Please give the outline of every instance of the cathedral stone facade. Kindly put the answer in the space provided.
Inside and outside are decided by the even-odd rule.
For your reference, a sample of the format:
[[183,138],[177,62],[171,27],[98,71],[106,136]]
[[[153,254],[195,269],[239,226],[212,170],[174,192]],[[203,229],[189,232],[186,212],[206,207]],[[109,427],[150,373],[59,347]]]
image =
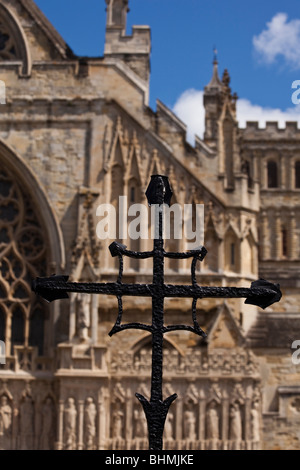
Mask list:
[[[151,339],[148,332],[130,330],[108,337],[117,315],[116,297],[72,294],[69,298],[48,304],[31,292],[31,280],[37,276],[66,273],[72,281],[114,282],[118,275],[118,266],[107,248],[112,241],[97,238],[97,206],[111,202],[119,212],[118,197],[125,194],[131,203],[146,203],[145,192],[152,174],[168,175],[174,192],[173,201],[179,204],[204,204],[205,243],[208,253],[197,269],[197,282],[202,285],[250,287],[251,282],[261,277],[280,284],[283,295],[281,301],[264,310],[243,303],[243,299],[203,299],[197,303],[197,320],[208,335],[205,341],[186,331],[171,331],[164,337],[164,397],[177,392],[178,397],[171,407],[165,427],[164,448],[172,449],[300,449],[300,366],[293,359],[292,343],[300,338],[300,247],[300,130],[290,121],[283,130],[273,121],[260,129],[255,121],[240,129],[236,118],[236,94],[232,94],[228,70],[219,76],[217,60],[213,63],[212,79],[204,89],[205,131],[203,140],[197,137],[193,147],[186,140],[186,126],[159,100],[155,111],[148,106],[149,84],[150,30],[148,26],[133,26],[131,36],[125,35],[129,0],[106,0],[107,17],[104,56],[95,58],[78,57],[70,49],[32,0],[0,0],[0,79],[6,84],[6,97],[0,103],[0,339],[5,345],[5,364],[0,364],[0,449],[147,449],[146,422],[135,391],[149,397],[151,361]],[[165,301],[166,324],[191,323],[191,300],[171,298]],[[125,297],[124,302],[124,321],[151,322],[150,299]],[[149,260],[128,259],[124,262],[124,281],[129,282],[152,282],[152,266]],[[166,283],[190,283],[190,262],[169,258],[165,266]],[[116,238],[134,250],[151,250],[152,240],[126,240],[117,234]],[[187,240],[171,239],[166,242],[166,251],[185,251]]]

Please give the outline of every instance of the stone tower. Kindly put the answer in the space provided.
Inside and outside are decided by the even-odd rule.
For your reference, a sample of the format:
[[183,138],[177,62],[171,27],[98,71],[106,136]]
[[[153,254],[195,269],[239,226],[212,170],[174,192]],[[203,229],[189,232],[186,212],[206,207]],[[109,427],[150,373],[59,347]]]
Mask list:
[[121,34],[125,36],[126,29],[127,14],[129,10],[128,4],[128,0],[106,0],[107,8],[107,18],[106,25],[107,29],[119,29]]

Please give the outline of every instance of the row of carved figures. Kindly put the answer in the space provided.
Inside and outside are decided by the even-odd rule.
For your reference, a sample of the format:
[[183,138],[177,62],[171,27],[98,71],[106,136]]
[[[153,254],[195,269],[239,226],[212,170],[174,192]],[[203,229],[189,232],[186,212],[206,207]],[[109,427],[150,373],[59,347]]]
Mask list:
[[[146,441],[148,435],[147,424],[143,410],[139,407],[134,407],[128,420],[126,409],[119,401],[112,404],[110,418],[109,435],[105,435],[108,427],[100,426],[106,410],[96,405],[93,398],[89,397],[84,401],[77,403],[73,397],[69,397],[59,405],[58,428],[58,443],[55,438],[55,424],[57,415],[52,397],[48,396],[41,405],[38,422],[36,418],[34,404],[31,396],[25,394],[18,408],[13,407],[10,398],[4,394],[0,398],[0,449],[19,449],[23,450],[38,449],[51,449],[55,447],[68,450],[83,449],[92,450],[104,446],[119,448],[125,448],[125,440],[130,448],[137,446],[129,441]],[[193,444],[203,440],[211,442],[210,446],[219,448],[219,441],[229,440],[231,448],[241,448],[242,442],[247,440],[259,444],[260,436],[260,421],[259,402],[255,401],[248,404],[248,415],[246,411],[246,404],[241,401],[236,401],[227,404],[226,409],[222,403],[212,399],[202,407],[203,415],[197,404],[189,404],[179,413],[177,409],[170,409],[165,423],[164,438],[170,449],[173,442],[181,440],[186,449]],[[248,433],[245,428],[247,416],[250,420]],[[177,435],[180,428],[181,435]],[[99,438],[102,433],[101,442]]]
[[[204,419],[205,420],[204,435],[200,437],[197,428],[197,410],[195,406],[190,406],[183,412],[182,421],[183,438],[187,441],[196,441],[200,438],[212,441],[218,441],[222,439],[222,420],[225,418],[222,415],[221,405],[214,400],[207,403]],[[227,426],[227,438],[229,441],[240,442],[245,440],[245,431],[244,427],[245,417],[245,405],[237,401],[230,404]],[[112,412],[112,440],[125,440],[125,413],[118,402]],[[254,400],[250,412],[250,418],[251,422],[249,439],[255,442],[259,442],[260,438],[260,423],[259,402]],[[147,425],[143,411],[139,409],[135,409],[133,415],[133,438],[142,439],[147,438]],[[168,441],[176,440],[175,433],[176,415],[170,410],[166,419],[164,431],[164,438]]]
[[[74,450],[78,447],[76,446],[77,438],[77,416],[78,414],[74,398],[70,397],[67,401],[66,405],[64,409],[64,448],[67,450]],[[92,397],[88,397],[85,403],[84,410],[84,436],[85,446],[84,446],[87,450],[91,450],[95,449],[96,427],[96,423],[97,409]]]
[[33,430],[37,427],[37,423],[35,419],[34,404],[31,396],[27,395],[24,396],[18,406],[14,406],[10,397],[5,394],[0,397],[0,450],[18,449],[23,450],[30,450],[35,448],[39,448],[47,450],[51,448],[54,420],[54,406],[52,397],[46,398],[42,405],[40,418],[41,420],[40,432],[39,436]]
[[[55,447],[55,432],[56,412],[54,402],[50,396],[45,399],[41,406],[39,416],[39,425],[35,411],[34,403],[30,395],[25,395],[18,407],[14,407],[10,399],[7,395],[0,396],[0,450],[7,450],[13,449],[26,450],[39,449],[50,450]],[[77,429],[77,411],[74,398],[70,397],[66,401],[64,408],[63,424],[64,444],[63,448],[70,450],[76,449]],[[84,445],[84,449],[91,450],[95,448],[96,424],[97,409],[92,397],[86,399],[84,407],[84,421],[83,425]]]
[[[240,352],[234,351],[230,353],[221,351],[220,353],[213,352],[189,351],[183,356],[180,355],[176,349],[170,351],[164,350],[165,367],[164,371],[167,373],[175,373],[179,374],[194,373],[208,375],[213,372],[220,371],[221,375],[239,374],[250,375],[256,373],[258,368],[254,355],[251,351],[246,351]],[[151,366],[151,350],[143,348],[136,354],[132,351],[127,352],[121,351],[114,359],[111,365],[111,369],[113,373],[123,372],[125,368],[127,374],[134,374],[144,372],[148,372]]]

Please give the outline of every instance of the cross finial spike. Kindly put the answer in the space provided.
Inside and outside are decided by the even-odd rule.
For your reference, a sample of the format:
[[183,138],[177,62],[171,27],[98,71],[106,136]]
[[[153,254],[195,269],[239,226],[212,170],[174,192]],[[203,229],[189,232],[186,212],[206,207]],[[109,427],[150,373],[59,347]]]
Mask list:
[[213,49],[213,64],[218,64],[217,54],[218,52],[216,47],[214,44]]
[[163,175],[152,175],[151,180],[145,194],[147,198],[149,206],[156,204],[162,205],[160,204],[166,204],[170,206],[171,196],[172,198],[173,193],[168,177]]

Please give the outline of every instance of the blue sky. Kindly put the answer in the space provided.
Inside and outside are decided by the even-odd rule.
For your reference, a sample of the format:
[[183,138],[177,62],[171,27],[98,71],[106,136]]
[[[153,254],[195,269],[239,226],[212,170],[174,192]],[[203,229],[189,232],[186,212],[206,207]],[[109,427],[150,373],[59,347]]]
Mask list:
[[[130,0],[130,11],[128,15],[128,35],[133,24],[150,24],[152,35],[151,72],[150,93],[150,106],[155,110],[157,97],[174,111],[189,125],[191,135],[196,132],[201,136],[203,127],[202,89],[211,79],[213,50],[214,44],[218,50],[219,70],[221,75],[226,67],[230,72],[232,89],[239,95],[238,108],[238,118],[242,127],[246,120],[259,120],[262,127],[265,120],[278,120],[282,126],[285,120],[300,120],[300,109],[291,102],[292,82],[300,79],[300,0],[271,1],[253,0],[244,2],[239,0]],[[103,55],[105,26],[105,0],[36,0],[37,4],[77,55],[98,56]]]

